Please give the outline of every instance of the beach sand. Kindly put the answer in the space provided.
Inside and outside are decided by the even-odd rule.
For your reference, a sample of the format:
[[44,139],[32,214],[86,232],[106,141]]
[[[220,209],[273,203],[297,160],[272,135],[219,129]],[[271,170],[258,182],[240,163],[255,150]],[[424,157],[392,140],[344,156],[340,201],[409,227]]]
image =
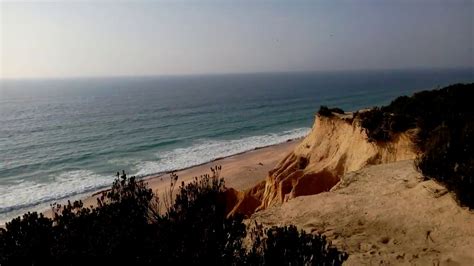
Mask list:
[[[274,168],[277,164],[282,159],[295,148],[295,146],[301,142],[301,139],[290,140],[284,143],[256,149],[239,154],[215,160],[211,162],[181,170],[174,172],[179,176],[178,185],[183,181],[188,182],[195,177],[211,172],[210,168],[220,164],[222,168],[220,176],[224,178],[226,187],[231,187],[238,190],[242,190],[253,187],[258,183],[266,178],[268,171]],[[169,173],[147,177],[145,180],[150,188],[152,188],[156,195],[161,197],[166,189],[170,187],[170,182]],[[97,198],[102,191],[98,191],[83,199],[84,206],[95,206],[97,203]],[[53,211],[47,210],[43,212],[47,217],[51,217]],[[64,200],[58,203],[64,204],[68,200]]]

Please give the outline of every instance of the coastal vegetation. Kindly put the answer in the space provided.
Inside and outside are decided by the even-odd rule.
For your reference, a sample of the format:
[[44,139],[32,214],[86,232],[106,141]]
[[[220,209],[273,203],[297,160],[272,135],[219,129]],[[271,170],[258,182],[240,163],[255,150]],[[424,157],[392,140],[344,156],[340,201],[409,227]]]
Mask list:
[[336,108],[329,108],[326,106],[322,105],[318,111],[318,115],[326,117],[330,117],[333,116],[333,113],[342,114],[344,114],[344,111],[340,108],[334,107]]
[[437,180],[455,193],[460,203],[474,209],[474,112],[472,108],[472,99],[474,99],[474,84],[455,84],[441,89],[419,92],[410,97],[406,96],[399,97],[386,106],[373,108],[369,111],[355,113],[360,120],[361,125],[365,130],[370,141],[377,142],[385,142],[394,138],[398,134],[412,129],[416,131],[413,140],[419,153],[415,163],[424,176]]
[[35,212],[26,214],[7,223],[5,229],[0,229],[0,265],[81,265],[102,262],[109,264],[142,265],[160,264],[169,265],[186,265],[190,264],[211,265],[268,265],[281,264],[304,265],[340,265],[348,256],[330,245],[324,236],[309,234],[298,230],[293,226],[264,228],[257,224],[250,229],[239,215],[227,219],[225,213],[226,205],[224,193],[224,182],[220,175],[220,167],[212,168],[212,175],[203,175],[186,184],[182,183],[179,187],[177,193],[173,193],[178,180],[177,176],[172,173],[169,192],[161,200],[145,183],[123,173],[117,177],[111,189],[102,193],[95,207],[84,207],[81,201],[69,202],[66,206],[53,205],[54,217],[49,218]]

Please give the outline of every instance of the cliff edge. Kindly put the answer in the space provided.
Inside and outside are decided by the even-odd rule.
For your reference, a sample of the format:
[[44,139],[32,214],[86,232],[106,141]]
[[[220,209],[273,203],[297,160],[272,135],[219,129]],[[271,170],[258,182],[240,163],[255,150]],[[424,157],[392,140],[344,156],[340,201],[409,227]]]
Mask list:
[[248,216],[256,211],[265,209],[271,206],[280,204],[298,196],[311,195],[328,191],[338,183],[344,174],[358,170],[366,166],[410,159],[414,159],[416,155],[413,144],[410,137],[413,132],[400,133],[391,141],[382,143],[370,142],[365,131],[360,125],[360,121],[354,118],[353,113],[338,114],[334,113],[328,116],[317,115],[311,131],[294,150],[283,159],[274,169],[270,171],[265,181],[253,188],[243,192],[229,191],[228,196],[232,203],[229,209],[229,215],[240,213]]

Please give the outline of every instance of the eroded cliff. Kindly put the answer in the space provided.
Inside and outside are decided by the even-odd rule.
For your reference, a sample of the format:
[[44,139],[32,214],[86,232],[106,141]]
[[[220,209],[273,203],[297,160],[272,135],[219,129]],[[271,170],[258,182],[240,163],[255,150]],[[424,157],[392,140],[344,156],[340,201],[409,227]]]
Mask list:
[[[261,210],[273,205],[279,204],[295,197],[316,194],[328,191],[339,182],[341,176],[347,173],[361,169],[365,166],[410,159],[414,159],[416,155],[413,144],[410,137],[414,132],[406,132],[398,135],[392,141],[383,143],[369,142],[365,131],[360,125],[359,121],[353,118],[352,112],[344,114],[334,114],[330,116],[316,116],[314,124],[311,131],[296,148],[281,161],[268,175],[265,182],[245,192],[231,191],[229,197],[236,199],[229,210],[229,215],[240,213],[248,215],[257,210]],[[247,206],[249,201],[251,206]]]

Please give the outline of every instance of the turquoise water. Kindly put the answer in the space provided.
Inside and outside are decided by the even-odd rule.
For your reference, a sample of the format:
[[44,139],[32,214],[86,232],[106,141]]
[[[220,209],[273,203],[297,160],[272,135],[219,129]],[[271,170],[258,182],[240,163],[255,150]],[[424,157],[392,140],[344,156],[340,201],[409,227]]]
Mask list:
[[104,78],[90,78],[54,80],[1,80],[0,100],[0,222],[28,210],[48,206],[51,202],[80,195],[110,185],[116,172],[123,169],[131,174],[141,176],[188,167],[259,147],[284,142],[288,139],[305,136],[312,124],[314,116],[320,105],[339,106],[346,110],[354,110],[375,105],[385,104],[397,96],[459,82],[474,82],[472,69],[454,70],[301,73],[250,74],[171,77]]

